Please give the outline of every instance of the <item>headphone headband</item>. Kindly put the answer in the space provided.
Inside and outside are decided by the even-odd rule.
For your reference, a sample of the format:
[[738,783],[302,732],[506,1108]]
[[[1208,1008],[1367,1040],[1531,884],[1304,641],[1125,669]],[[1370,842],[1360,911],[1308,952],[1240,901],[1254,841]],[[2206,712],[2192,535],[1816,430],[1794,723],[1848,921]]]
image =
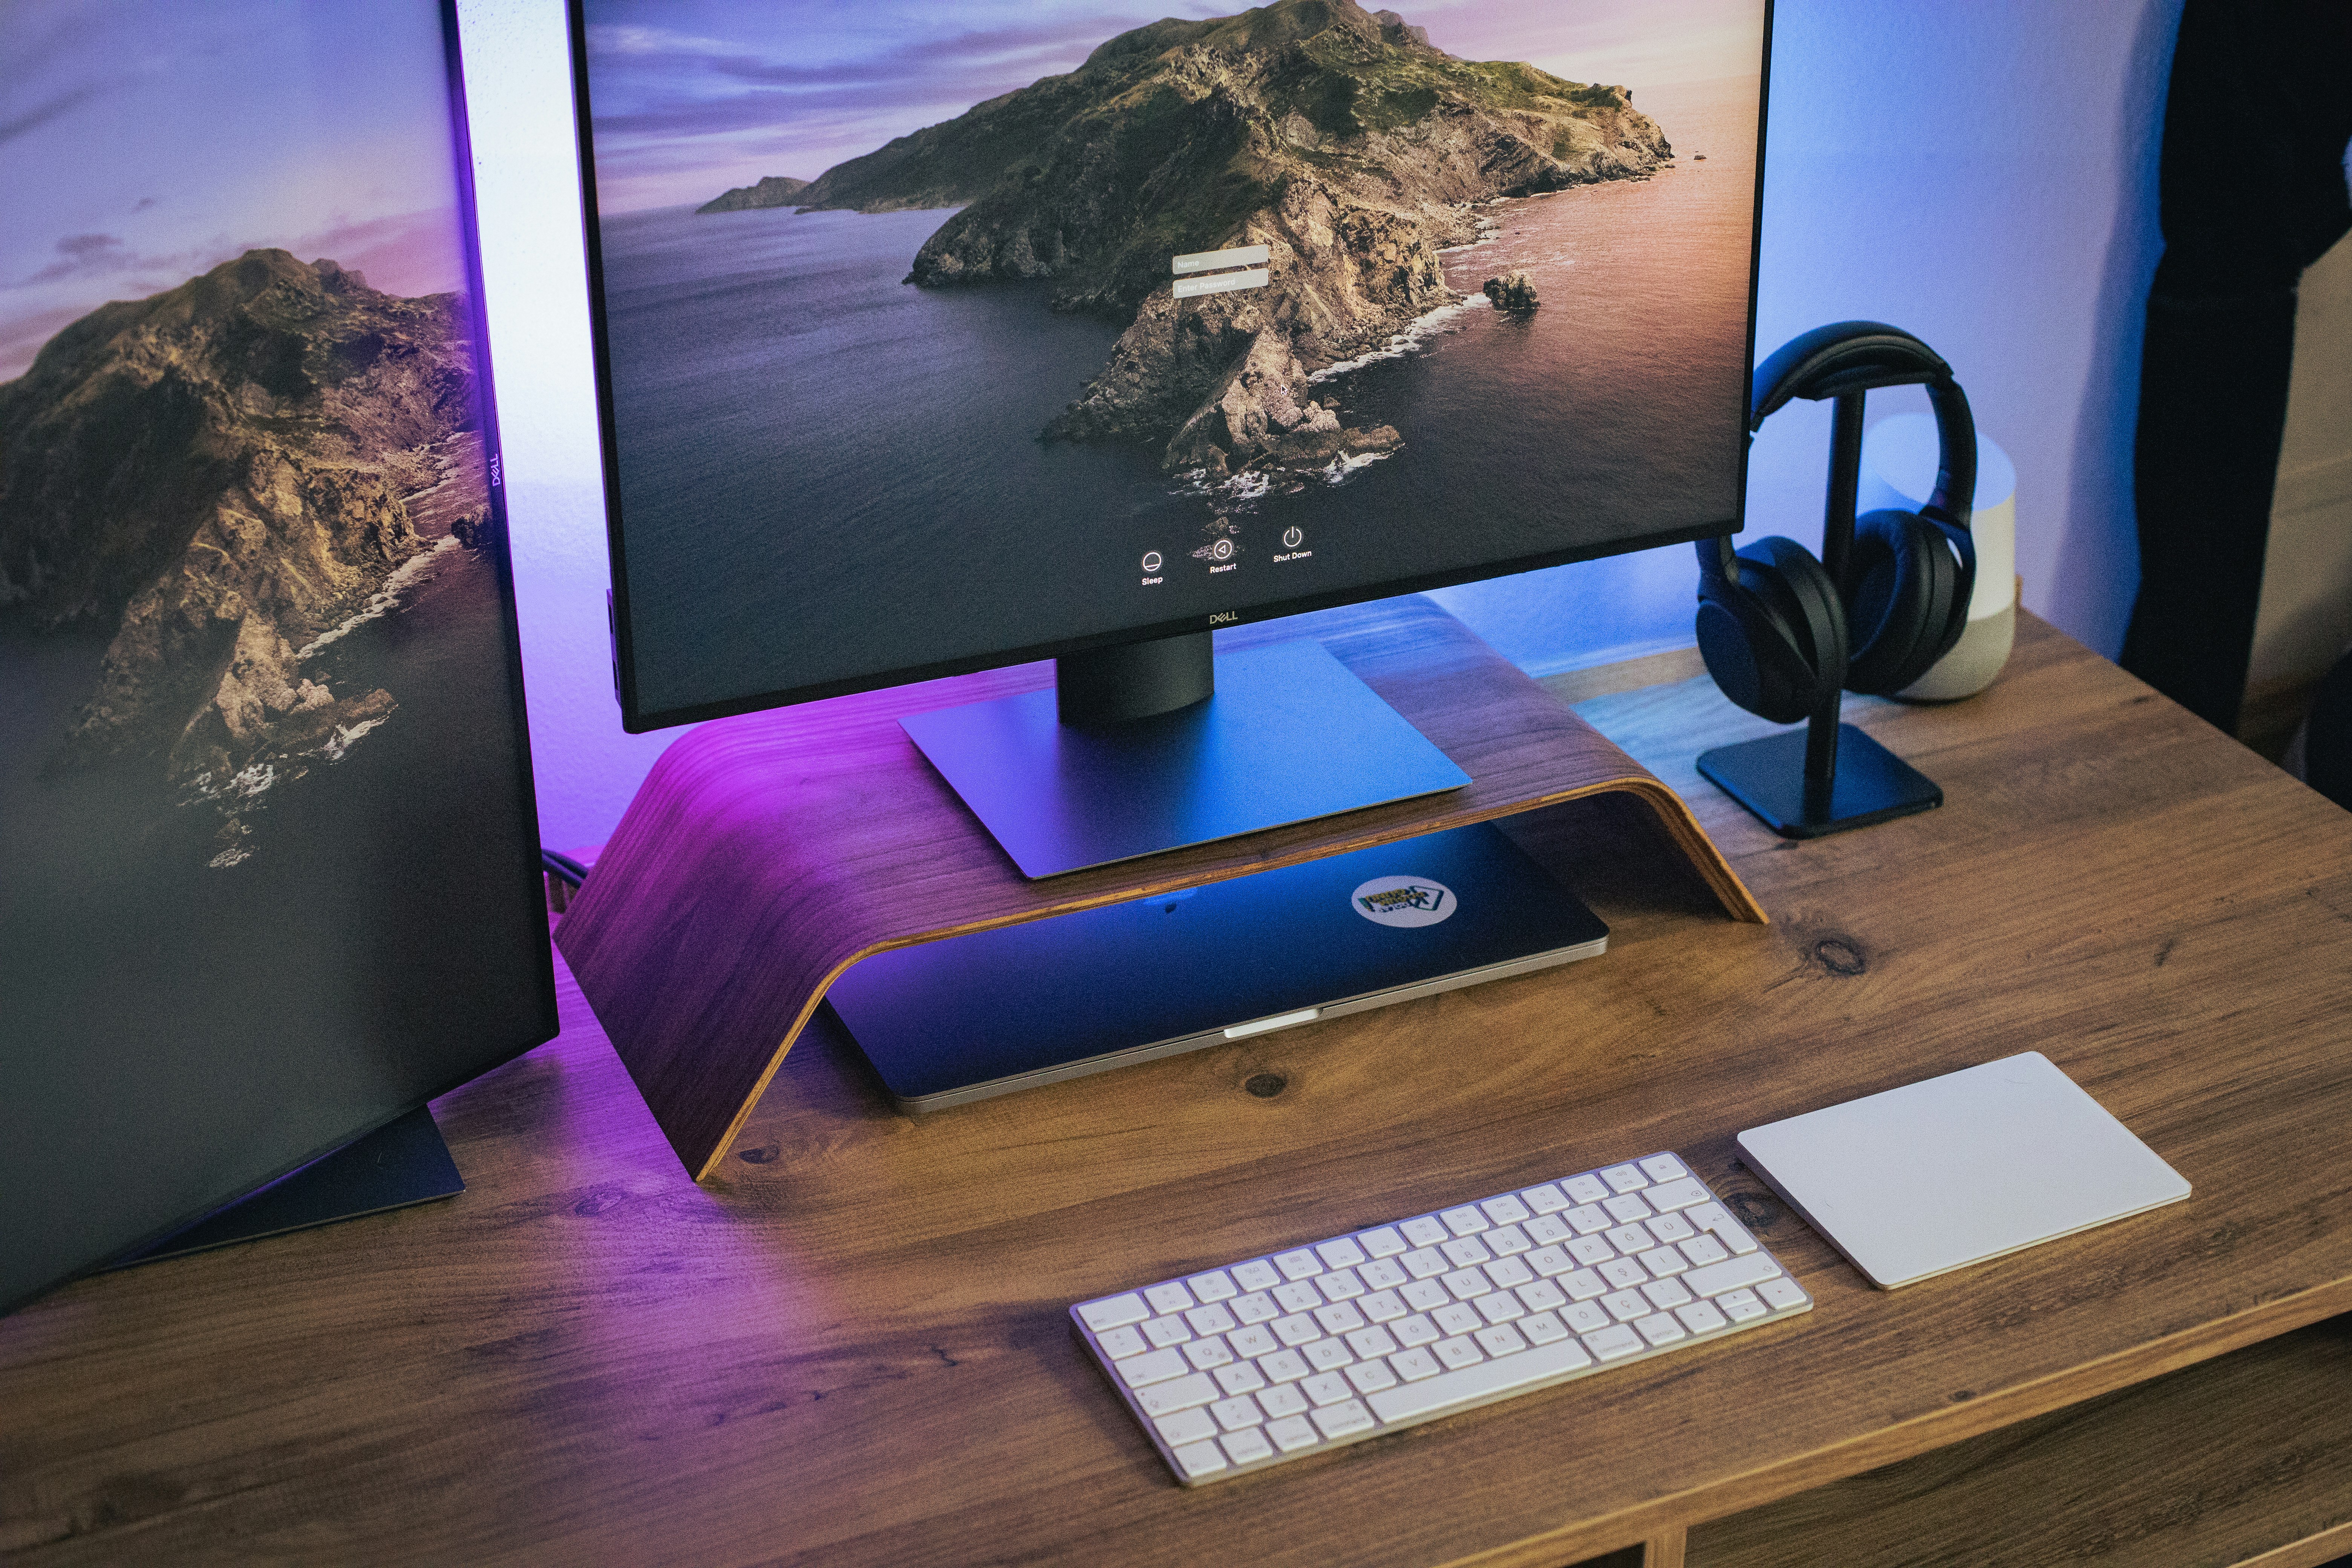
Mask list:
[[1922,384],[1927,390],[1938,431],[1939,468],[1934,492],[1921,514],[1965,531],[1970,522],[1977,472],[1973,420],[1968,401],[1947,362],[1914,335],[1881,321],[1852,321],[1818,327],[1790,341],[1757,367],[1753,377],[1749,429],[1752,434],[1769,416],[1796,396],[1819,401],[1894,385]]

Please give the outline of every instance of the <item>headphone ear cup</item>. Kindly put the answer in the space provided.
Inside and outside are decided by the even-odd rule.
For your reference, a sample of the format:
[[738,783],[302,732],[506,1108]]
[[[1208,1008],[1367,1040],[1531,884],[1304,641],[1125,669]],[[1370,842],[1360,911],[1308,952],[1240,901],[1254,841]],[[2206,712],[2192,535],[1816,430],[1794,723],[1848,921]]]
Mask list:
[[1736,557],[1737,582],[1716,579],[1702,585],[1696,637],[1709,673],[1725,694],[1738,705],[1777,724],[1803,721],[1835,682],[1824,683],[1816,651],[1827,646],[1843,668],[1843,623],[1824,572],[1801,547],[1783,538],[1760,541]]
[[1848,570],[1853,589],[1846,609],[1854,646],[1843,683],[1848,689],[1868,694],[1891,695],[1916,680],[1943,656],[1959,569],[1940,530],[1914,512],[1885,509],[1858,518]]

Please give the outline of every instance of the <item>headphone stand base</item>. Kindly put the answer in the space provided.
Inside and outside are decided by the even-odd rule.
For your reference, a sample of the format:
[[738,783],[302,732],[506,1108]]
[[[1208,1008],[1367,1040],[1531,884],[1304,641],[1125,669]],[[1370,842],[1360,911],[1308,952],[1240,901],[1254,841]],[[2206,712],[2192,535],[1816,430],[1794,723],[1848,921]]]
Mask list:
[[1939,786],[1852,724],[1838,724],[1837,766],[1826,802],[1808,789],[1804,776],[1808,733],[1802,728],[1706,752],[1696,761],[1698,771],[1784,838],[1809,839],[1870,826],[1940,806],[1945,799]]

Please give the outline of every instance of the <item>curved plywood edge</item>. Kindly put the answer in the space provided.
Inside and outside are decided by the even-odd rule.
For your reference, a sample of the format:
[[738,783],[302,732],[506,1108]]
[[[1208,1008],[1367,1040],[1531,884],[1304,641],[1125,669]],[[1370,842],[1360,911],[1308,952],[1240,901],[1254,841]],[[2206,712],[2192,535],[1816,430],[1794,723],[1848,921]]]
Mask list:
[[1620,788],[1644,798],[1736,920],[1762,914],[1672,791],[1431,602],[1413,598],[1295,618],[1220,639],[1228,647],[1313,635],[1470,774],[1475,782],[1460,790],[1040,881],[1025,880],[898,728],[899,715],[1047,686],[1052,666],[1041,663],[708,723],[682,736],[657,762],[559,929],[557,942],[656,1120],[698,1180],[712,1168],[835,976],[869,953],[1266,870]]

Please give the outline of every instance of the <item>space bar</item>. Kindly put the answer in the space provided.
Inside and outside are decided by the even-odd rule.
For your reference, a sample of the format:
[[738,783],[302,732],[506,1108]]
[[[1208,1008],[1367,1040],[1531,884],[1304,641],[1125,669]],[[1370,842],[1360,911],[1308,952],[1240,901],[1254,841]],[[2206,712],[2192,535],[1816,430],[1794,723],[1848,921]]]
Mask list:
[[1497,1394],[1527,1386],[1559,1373],[1591,1365],[1591,1358],[1573,1337],[1369,1395],[1365,1401],[1384,1422],[1393,1423],[1462,1405]]

